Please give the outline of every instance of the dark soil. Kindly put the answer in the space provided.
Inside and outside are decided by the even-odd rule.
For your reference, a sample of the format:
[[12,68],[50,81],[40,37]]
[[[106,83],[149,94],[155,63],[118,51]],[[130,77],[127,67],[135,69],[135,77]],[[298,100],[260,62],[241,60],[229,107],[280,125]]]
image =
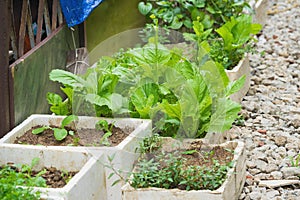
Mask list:
[[181,152],[183,152],[189,150],[196,150],[197,152],[190,154],[183,154],[182,156],[187,159],[185,163],[186,166],[192,166],[190,165],[197,166],[202,166],[209,167],[213,165],[213,161],[218,161],[221,165],[225,165],[232,161],[234,156],[233,151],[232,149],[226,149],[222,147],[218,146],[216,146],[210,149],[205,147],[202,147],[202,145],[200,141],[196,141],[191,144],[191,148],[185,150],[181,150]]
[[[64,187],[71,178],[75,176],[78,172],[79,171],[73,171],[69,172],[67,171],[63,171],[59,170],[54,167],[49,167],[51,168],[43,168],[42,170],[38,171],[33,171],[31,172],[31,176],[35,177],[39,173],[44,170],[45,172],[40,176],[46,180],[47,187],[52,188],[60,188]],[[12,169],[19,173],[21,173],[21,169],[20,169],[16,167],[11,163],[8,165],[10,165]],[[0,168],[1,170],[1,165]]]
[[[206,145],[202,145],[203,142],[201,140],[197,140],[197,141],[192,142],[190,146],[187,148],[182,148],[175,151],[168,152],[175,155],[179,155],[183,158],[185,159],[184,166],[203,166],[208,167],[208,168],[212,166],[214,161],[218,161],[220,165],[226,165],[233,160],[234,155],[233,153],[234,149],[226,149],[222,147],[218,146],[213,147],[209,149]],[[157,157],[155,156],[159,154],[159,152],[154,152],[156,153],[147,154],[147,159],[151,159]],[[193,152],[191,153],[187,153],[188,151]],[[169,154],[165,152],[167,156]],[[197,150],[194,152],[192,151]]]
[[[37,135],[32,134],[32,130],[33,130],[42,126],[35,126],[24,134],[16,139],[14,142],[16,144],[40,145],[49,146],[105,146],[99,142],[100,140],[105,133],[101,130],[91,129],[84,129],[72,130],[75,132],[74,136],[69,135],[61,141],[57,141],[54,136],[53,131],[50,129],[46,130],[42,133]],[[112,135],[108,139],[110,146],[116,146],[128,136],[133,130],[132,128],[126,127],[123,129],[113,126]]]
[[[60,188],[64,187],[67,183],[77,172],[60,171],[53,167],[49,168],[44,168],[47,170],[45,174],[42,175],[43,178],[46,179],[46,183],[48,187],[55,188]],[[36,174],[39,172],[32,172]]]

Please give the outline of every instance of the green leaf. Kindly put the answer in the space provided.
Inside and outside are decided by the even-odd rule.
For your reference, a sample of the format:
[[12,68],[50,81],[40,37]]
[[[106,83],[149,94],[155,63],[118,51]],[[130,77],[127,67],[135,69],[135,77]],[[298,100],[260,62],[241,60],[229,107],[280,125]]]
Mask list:
[[68,133],[69,135],[74,136],[74,131],[70,130]]
[[200,67],[200,72],[205,82],[209,89],[210,94],[213,98],[226,96],[225,95],[224,92],[226,90],[225,89],[229,83],[229,80],[226,74],[225,70],[223,66],[210,60],[206,62]]
[[109,174],[108,179],[111,179],[113,177],[114,173],[115,172],[113,172]]
[[37,128],[33,130],[32,129],[32,134],[39,134],[43,132],[48,129],[50,128],[48,126],[44,126],[44,127]]
[[197,150],[188,150],[183,152],[182,153],[182,154],[189,155],[196,153],[197,153]]
[[70,114],[70,106],[68,100],[64,102],[62,102],[62,103],[58,105],[54,105],[50,107],[50,111],[56,114],[57,115],[66,115]]
[[62,99],[60,95],[53,93],[48,92],[47,95],[47,100],[50,105],[58,105],[62,103]]
[[178,101],[176,104],[169,104],[169,102],[164,99],[163,100],[161,104],[159,104],[159,106],[169,117],[174,118],[180,119],[181,117],[181,107]]
[[61,128],[65,128],[64,127],[72,122],[74,122],[74,121],[79,119],[78,116],[74,115],[70,115],[66,117],[62,120],[61,124]]
[[251,24],[251,33],[254,34],[258,34],[261,30],[262,29],[262,25],[260,24]]
[[170,28],[176,30],[180,29],[182,27],[183,23],[182,20],[181,22],[177,16],[175,17],[174,18],[172,22],[169,27]]
[[145,4],[144,2],[140,2],[138,5],[138,9],[142,15],[146,15],[150,12],[152,8],[152,4],[148,2],[148,3]]
[[228,50],[232,49],[232,43],[234,42],[234,38],[232,32],[231,34],[231,30],[230,30],[225,26],[226,24],[225,25],[216,30],[216,31],[222,38],[224,42],[225,49],[229,49]]
[[68,134],[67,130],[58,128],[52,128],[52,129],[54,132],[54,136],[56,140],[60,141],[64,139]]
[[121,181],[121,179],[117,179],[119,180],[114,181],[111,186],[113,186],[117,184]]
[[133,93],[130,98],[131,101],[142,118],[150,118],[152,107],[153,107],[157,104],[159,96],[159,89],[157,85],[152,83],[147,83],[149,84],[145,84],[137,88]]
[[40,158],[36,157],[37,158],[33,158],[31,162],[31,166],[30,167],[32,168],[36,166],[37,166],[38,162],[39,164]]
[[69,87],[60,87],[61,90],[65,93],[67,97],[70,101],[71,103],[73,99],[73,88]]
[[69,72],[63,70],[55,69],[56,70],[52,70],[49,75],[50,80],[59,82],[65,85],[73,87],[73,88],[78,87],[82,87],[86,84],[85,80],[78,76]]
[[237,103],[229,99],[225,98],[220,98],[217,102],[215,106],[216,110],[215,111],[212,115],[211,117],[209,129],[208,131],[211,132],[221,133],[231,128],[232,124],[238,116],[238,114],[241,108],[240,104]]
[[243,76],[239,78],[239,79],[229,83],[227,87],[226,86],[225,95],[228,97],[233,94],[237,92],[244,86],[246,79],[246,75],[243,75]]

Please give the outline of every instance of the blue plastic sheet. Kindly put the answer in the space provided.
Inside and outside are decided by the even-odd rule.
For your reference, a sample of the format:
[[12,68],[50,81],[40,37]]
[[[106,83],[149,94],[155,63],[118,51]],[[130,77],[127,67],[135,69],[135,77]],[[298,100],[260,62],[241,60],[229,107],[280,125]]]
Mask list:
[[60,0],[62,11],[66,20],[68,26],[71,27],[81,23],[86,19],[89,15],[103,0]]

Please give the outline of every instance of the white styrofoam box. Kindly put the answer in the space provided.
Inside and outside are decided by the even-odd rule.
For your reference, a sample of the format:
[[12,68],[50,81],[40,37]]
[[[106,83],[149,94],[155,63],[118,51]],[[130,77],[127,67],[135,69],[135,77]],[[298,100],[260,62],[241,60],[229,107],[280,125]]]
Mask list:
[[[74,171],[80,171],[62,188],[46,188],[34,187],[34,191],[41,191],[41,197],[45,199],[58,200],[62,199],[67,200],[83,200],[87,199],[94,200],[105,199],[107,195],[106,193],[105,174],[104,166],[93,157],[84,152],[71,152],[52,150],[45,150],[42,148],[33,149],[28,146],[26,147],[18,147],[5,144],[0,144],[0,165],[4,165],[8,163],[22,164],[26,164],[30,165],[32,160],[35,158],[39,158],[39,162],[34,168],[34,170],[40,170],[44,167],[54,167],[59,170]],[[99,155],[99,159],[103,159],[103,155]]]
[[[25,120],[6,135],[0,140],[0,144],[6,144],[13,147],[31,148],[32,149],[55,150],[69,152],[85,152],[97,158],[104,153],[104,157],[100,161],[102,165],[108,164],[107,156],[111,156],[115,155],[113,162],[115,168],[130,171],[132,170],[132,165],[139,155],[136,153],[136,149],[143,138],[152,134],[152,124],[151,120],[146,119],[124,118],[101,118],[95,117],[79,116],[79,120],[76,123],[76,128],[80,129],[83,128],[95,128],[95,124],[101,119],[104,119],[118,127],[122,128],[126,127],[130,127],[134,129],[132,133],[119,144],[113,147],[94,147],[60,146],[44,146],[34,145],[12,144],[16,138],[24,134],[28,130],[37,125],[54,125],[59,126],[61,122],[66,116],[44,115],[32,115]],[[106,170],[107,199],[121,199],[121,190],[122,182],[112,187],[110,187],[117,177],[115,177],[108,179],[109,174],[113,171],[107,167]]]
[[[240,193],[243,187],[245,179],[246,170],[245,161],[246,157],[244,143],[242,142],[235,142],[231,141],[219,145],[225,147],[235,147],[233,160],[234,164],[232,168],[228,171],[226,180],[224,182],[221,187],[213,191],[209,190],[196,190],[188,191],[176,189],[149,188],[141,188],[135,189],[128,183],[122,187],[122,200],[150,200],[154,199],[175,200],[183,200],[181,199],[190,200],[198,199],[213,200],[229,200],[238,199]],[[190,142],[194,140],[186,140]]]
[[263,27],[266,24],[268,15],[269,1],[270,0],[251,0],[249,3],[253,10],[254,10],[254,14],[253,21],[254,23],[258,23],[262,25]]
[[232,100],[237,102],[240,103],[242,99],[247,93],[250,87],[250,65],[248,55],[246,54],[244,58],[238,64],[238,65],[231,70],[226,70],[226,73],[230,81],[234,81],[238,79],[244,75],[246,75],[246,80],[244,86],[238,92],[231,95],[230,97]]

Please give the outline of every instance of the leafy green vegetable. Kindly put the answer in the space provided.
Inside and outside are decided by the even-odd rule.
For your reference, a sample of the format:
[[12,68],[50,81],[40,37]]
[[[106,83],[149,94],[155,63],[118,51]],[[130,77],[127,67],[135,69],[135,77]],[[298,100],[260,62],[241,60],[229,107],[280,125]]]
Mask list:
[[67,116],[62,120],[60,128],[53,128],[49,126],[45,126],[32,130],[32,134],[40,134],[44,132],[44,131],[49,129],[52,130],[53,130],[55,139],[59,141],[60,141],[66,138],[68,134],[73,135],[74,135],[74,131],[71,130],[69,131],[66,130],[65,127],[66,126],[77,120],[78,120],[78,116],[72,115],[68,115],[70,116]]

